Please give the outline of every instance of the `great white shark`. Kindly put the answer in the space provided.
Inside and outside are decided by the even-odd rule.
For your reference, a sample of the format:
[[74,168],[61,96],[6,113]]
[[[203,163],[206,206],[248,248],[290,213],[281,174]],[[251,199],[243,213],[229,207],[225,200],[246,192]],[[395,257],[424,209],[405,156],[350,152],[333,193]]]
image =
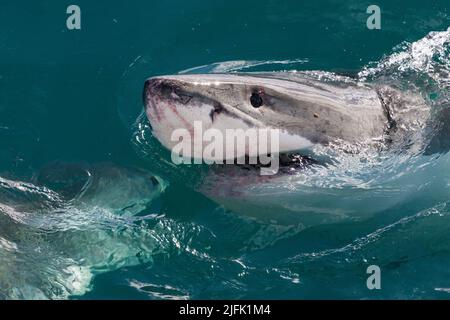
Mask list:
[[372,143],[386,138],[395,143],[401,142],[407,134],[426,126],[430,113],[430,108],[421,95],[409,91],[403,92],[392,87],[379,85],[372,86],[347,77],[339,76],[324,72],[278,73],[178,75],[156,77],[146,80],[144,95],[146,112],[156,138],[168,149],[172,149],[179,141],[171,141],[171,135],[174,130],[184,128],[192,131],[195,121],[201,122],[205,129],[213,128],[223,132],[227,129],[270,128],[281,130],[280,151],[306,150],[317,144],[330,145],[337,141],[353,144]]
[[[365,202],[370,195],[363,196],[354,190],[347,194],[341,192],[328,198],[336,203],[332,213],[323,194],[301,197],[290,194],[288,200],[274,187],[259,194],[257,198],[251,199],[258,191],[248,192],[249,188],[255,190],[262,184],[269,184],[275,180],[285,177],[300,169],[325,165],[328,160],[314,153],[314,149],[318,147],[343,150],[350,153],[357,153],[361,150],[406,149],[412,153],[426,152],[432,153],[447,146],[442,134],[437,134],[437,128],[444,133],[448,133],[447,116],[445,112],[434,113],[426,98],[419,93],[393,85],[363,83],[356,79],[327,72],[306,72],[297,72],[206,74],[185,74],[151,77],[145,83],[143,94],[146,114],[153,134],[165,148],[172,150],[180,141],[174,140],[172,135],[175,130],[182,128],[192,133],[195,122],[200,122],[204,129],[214,129],[225,134],[226,129],[278,129],[280,133],[279,154],[281,169],[275,177],[264,177],[248,173],[252,166],[214,166],[209,179],[204,181],[200,188],[204,194],[228,208],[238,211],[253,212],[253,216],[275,215],[277,220],[291,219],[294,215],[306,225],[339,220],[343,217],[363,216],[370,211],[379,210],[392,204],[382,199],[373,208]],[[277,205],[270,201],[276,193]],[[345,201],[350,198],[360,200],[360,207],[357,201]],[[334,190],[328,190],[326,196],[332,194]],[[312,211],[320,214],[311,215]]]

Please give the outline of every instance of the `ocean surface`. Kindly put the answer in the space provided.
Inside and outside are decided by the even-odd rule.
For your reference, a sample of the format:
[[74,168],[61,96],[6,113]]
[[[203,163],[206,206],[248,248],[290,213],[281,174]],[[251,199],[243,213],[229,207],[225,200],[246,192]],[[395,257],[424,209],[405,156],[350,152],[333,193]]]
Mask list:
[[[162,74],[214,72],[321,70],[346,74],[370,82],[395,81],[422,94],[436,111],[450,106],[450,8],[448,0],[412,1],[232,1],[102,1],[3,1],[0,5],[0,299],[409,299],[450,299],[450,157],[449,153],[383,154],[338,159],[341,164],[316,176],[307,191],[330,212],[341,206],[329,194],[343,198],[347,206],[362,206],[360,211],[375,211],[364,219],[305,228],[294,223],[281,225],[224,209],[191,187],[191,179],[197,176],[199,168],[189,168],[181,175],[164,167],[164,158],[143,114],[142,91],[145,78]],[[373,3],[381,7],[381,30],[368,30],[366,8]],[[81,30],[68,30],[66,8],[73,3],[81,8]],[[381,269],[381,290],[367,289],[367,268],[373,264]],[[283,191],[300,207],[306,197],[299,182]]]

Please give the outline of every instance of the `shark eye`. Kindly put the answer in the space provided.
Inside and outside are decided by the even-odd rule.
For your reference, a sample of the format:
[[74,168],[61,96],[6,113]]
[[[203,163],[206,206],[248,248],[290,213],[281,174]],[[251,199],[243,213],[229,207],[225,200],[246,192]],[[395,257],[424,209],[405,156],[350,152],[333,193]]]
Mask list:
[[263,100],[261,96],[258,92],[253,92],[250,98],[250,102],[251,104],[254,108],[258,108],[262,106],[263,104]]

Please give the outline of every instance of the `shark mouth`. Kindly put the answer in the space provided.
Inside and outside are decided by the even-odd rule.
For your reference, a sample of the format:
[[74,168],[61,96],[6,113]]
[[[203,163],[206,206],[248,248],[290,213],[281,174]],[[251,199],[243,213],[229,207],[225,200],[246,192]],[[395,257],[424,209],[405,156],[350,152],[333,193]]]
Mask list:
[[[278,156],[279,169],[277,175],[291,174],[291,175],[302,170],[315,166],[325,166],[326,163],[313,158],[307,155],[303,155],[299,153],[290,152],[288,153],[280,153]],[[250,164],[249,158],[246,156],[244,163],[245,164],[239,163],[237,159],[234,159],[234,163],[231,165],[249,173],[253,172],[260,172],[260,168],[266,168],[270,167],[270,164],[263,164],[259,162],[255,164]],[[221,167],[226,166],[231,164],[222,164],[217,166]]]

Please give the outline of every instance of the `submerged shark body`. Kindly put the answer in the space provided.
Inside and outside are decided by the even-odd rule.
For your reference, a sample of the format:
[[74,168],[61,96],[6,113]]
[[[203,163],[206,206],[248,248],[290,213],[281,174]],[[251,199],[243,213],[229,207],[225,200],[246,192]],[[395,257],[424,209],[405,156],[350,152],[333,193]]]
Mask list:
[[[65,163],[57,162],[46,166],[35,175],[33,183],[0,178],[0,262],[0,299],[58,299],[67,298],[72,295],[82,295],[88,291],[92,280],[95,275],[123,267],[136,265],[150,260],[153,252],[158,248],[158,243],[151,235],[152,231],[142,227],[149,216],[148,212],[165,187],[164,182],[145,170],[123,167],[108,163],[91,165],[75,163]],[[138,216],[145,211],[145,217]]]
[[[260,218],[266,215],[272,220],[289,220],[295,217],[305,225],[338,221],[343,217],[365,216],[370,211],[380,210],[392,204],[382,200],[375,206],[368,208],[365,196],[373,199],[373,195],[363,195],[354,190],[346,193],[328,190],[326,195],[310,193],[307,185],[301,186],[299,192],[305,192],[304,197],[281,190],[286,186],[292,188],[290,177],[301,169],[312,169],[309,174],[314,174],[314,169],[336,160],[316,152],[316,149],[356,154],[368,149],[378,151],[388,149],[396,150],[407,149],[413,153],[421,152],[428,147],[427,133],[434,126],[430,108],[421,95],[384,85],[369,85],[350,78],[324,72],[296,72],[298,73],[177,75],[151,78],[145,83],[144,96],[147,116],[154,135],[166,149],[173,150],[181,141],[174,140],[172,134],[176,130],[182,128],[192,133],[194,129],[194,122],[201,122],[203,129],[214,129],[225,134],[226,129],[279,129],[279,155],[281,168],[276,176],[264,177],[253,170],[254,166],[222,165],[212,165],[209,177],[202,182],[199,190],[214,200],[235,211],[249,213]],[[326,196],[337,204],[335,210],[312,216],[310,211],[319,212],[321,206],[327,207]],[[346,201],[345,197],[361,199],[361,207],[356,206],[354,201]],[[352,207],[347,207],[346,202],[351,203]]]

